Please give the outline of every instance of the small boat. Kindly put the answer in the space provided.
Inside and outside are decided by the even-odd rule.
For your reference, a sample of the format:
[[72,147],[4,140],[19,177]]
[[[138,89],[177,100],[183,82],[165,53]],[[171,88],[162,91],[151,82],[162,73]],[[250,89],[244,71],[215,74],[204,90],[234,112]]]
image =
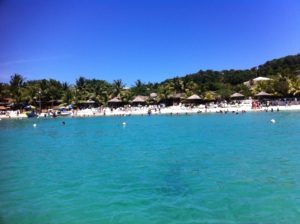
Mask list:
[[72,112],[70,111],[58,111],[57,114],[57,116],[71,116],[72,114]]

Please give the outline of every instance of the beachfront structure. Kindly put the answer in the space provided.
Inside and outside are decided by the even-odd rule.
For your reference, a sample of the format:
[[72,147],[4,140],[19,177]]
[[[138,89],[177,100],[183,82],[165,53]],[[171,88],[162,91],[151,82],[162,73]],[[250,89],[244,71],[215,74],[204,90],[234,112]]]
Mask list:
[[196,94],[194,94],[192,95],[186,99],[186,102],[193,104],[200,104],[200,103],[202,99],[201,97]]
[[118,107],[122,105],[122,101],[116,97],[111,99],[108,101],[108,106],[113,107]]
[[131,101],[132,105],[145,105],[146,104],[146,100],[149,98],[146,96],[139,96],[141,95],[137,96]]
[[260,81],[268,81],[272,80],[271,78],[263,77],[259,77],[252,79],[243,83],[245,85],[249,87],[250,87],[256,83]]
[[184,93],[174,93],[176,94],[172,94],[168,96],[168,100],[167,105],[178,105],[181,101],[182,100],[184,99]]

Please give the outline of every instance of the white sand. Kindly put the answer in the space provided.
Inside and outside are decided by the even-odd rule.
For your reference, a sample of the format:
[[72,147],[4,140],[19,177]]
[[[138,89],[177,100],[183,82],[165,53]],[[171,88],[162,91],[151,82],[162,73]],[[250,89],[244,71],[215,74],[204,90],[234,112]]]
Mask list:
[[[272,111],[270,110],[277,111],[278,108],[280,112],[281,111],[300,111],[300,105],[282,106],[277,106],[263,107],[256,109],[252,109],[248,103],[247,105],[230,105],[223,107],[212,106],[206,109],[204,105],[200,105],[192,108],[179,105],[180,106],[173,106],[161,108],[160,109],[156,106],[142,107],[118,108],[112,110],[109,108],[105,108],[103,109],[97,108],[78,110],[74,110],[71,116],[76,117],[81,117],[104,116],[119,116],[142,115],[148,115],[148,111],[151,110],[151,115],[166,114],[171,114],[175,115],[184,114],[209,113],[226,112],[232,113],[233,112],[243,112],[241,111],[249,112]],[[0,119],[10,118],[13,119],[20,119],[27,118],[27,115],[24,113],[19,114],[15,111],[8,111],[6,115],[0,115]],[[41,114],[40,117],[44,117],[44,114]]]

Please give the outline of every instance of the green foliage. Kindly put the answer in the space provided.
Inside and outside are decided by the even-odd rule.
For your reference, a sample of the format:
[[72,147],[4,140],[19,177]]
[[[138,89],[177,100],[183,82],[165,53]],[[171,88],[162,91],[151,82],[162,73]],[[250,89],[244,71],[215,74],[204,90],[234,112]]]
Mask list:
[[13,75],[12,75],[9,83],[10,85],[10,90],[11,96],[15,103],[18,104],[22,101],[22,93],[24,85],[24,80],[25,80],[23,76],[19,74],[15,74]]
[[[262,65],[251,69],[241,70],[225,70],[221,71],[205,70],[201,70],[193,74],[189,74],[183,77],[177,77],[166,80],[160,83],[145,83],[138,79],[130,89],[124,89],[124,84],[121,79],[115,80],[111,83],[104,80],[88,79],[82,76],[77,79],[74,86],[53,79],[45,80],[47,79],[25,81],[25,78],[19,74],[12,75],[9,84],[0,83],[0,99],[11,97],[16,104],[20,105],[21,102],[29,104],[37,105],[40,100],[44,104],[50,101],[56,101],[61,100],[66,104],[84,102],[88,100],[93,100],[99,105],[107,105],[108,100],[114,97],[118,97],[125,102],[129,102],[137,95],[149,96],[153,92],[157,93],[157,100],[161,102],[172,103],[172,97],[179,93],[183,96],[190,96],[193,94],[201,95],[204,100],[229,99],[230,95],[235,92],[241,93],[247,97],[252,96],[261,91],[267,92],[279,97],[296,96],[300,96],[300,81],[298,77],[300,73],[300,54],[292,56],[289,56],[269,61]],[[270,81],[253,82],[251,88],[244,85],[245,81],[252,80],[257,76],[271,77]]]

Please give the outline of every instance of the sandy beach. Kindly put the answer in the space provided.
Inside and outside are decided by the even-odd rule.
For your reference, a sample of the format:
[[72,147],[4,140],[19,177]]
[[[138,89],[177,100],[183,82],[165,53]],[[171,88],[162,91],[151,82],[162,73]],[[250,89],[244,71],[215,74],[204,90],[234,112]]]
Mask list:
[[[165,107],[154,106],[152,105],[148,106],[111,108],[107,107],[103,108],[91,108],[79,110],[74,110],[70,111],[70,114],[64,117],[83,117],[106,116],[131,116],[138,115],[142,116],[147,115],[174,115],[195,114],[218,113],[236,113],[236,114],[248,112],[267,112],[290,111],[300,111],[300,105],[273,106],[265,107],[261,107],[254,109],[249,105],[244,105],[229,105],[222,107],[216,105],[205,107],[205,105],[193,106],[193,107],[181,105]],[[24,113],[19,113],[16,111],[7,111],[6,114],[0,115],[0,119],[25,119],[29,117]],[[49,117],[49,113],[42,113],[37,115],[40,117]]]

